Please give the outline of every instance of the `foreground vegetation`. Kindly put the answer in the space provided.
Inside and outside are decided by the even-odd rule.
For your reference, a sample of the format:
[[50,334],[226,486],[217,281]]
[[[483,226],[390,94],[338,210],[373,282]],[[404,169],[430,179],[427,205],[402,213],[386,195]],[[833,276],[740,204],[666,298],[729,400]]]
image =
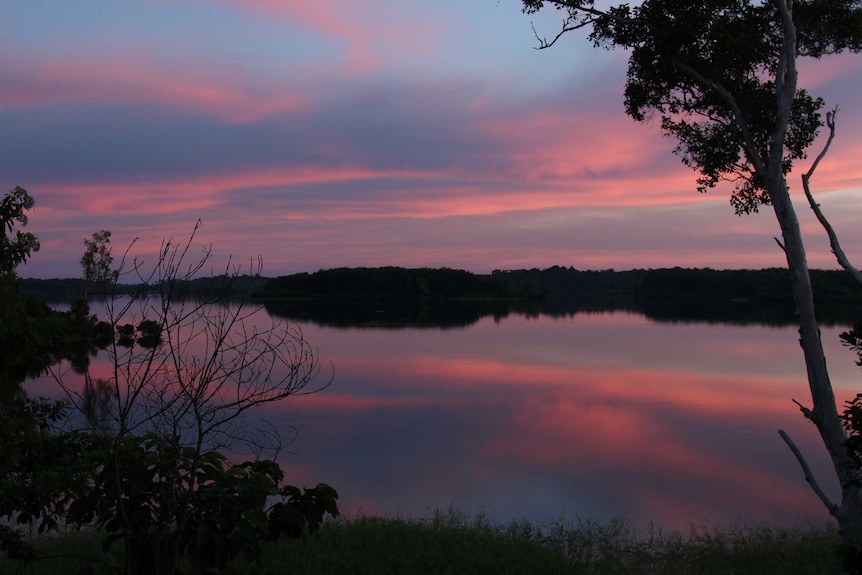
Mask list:
[[[766,574],[838,574],[842,571],[834,550],[840,539],[833,528],[811,526],[789,528],[743,525],[716,530],[694,529],[686,533],[653,529],[638,531],[620,519],[607,523],[558,521],[541,527],[525,521],[503,525],[494,523],[481,514],[472,518],[461,511],[451,509],[418,521],[399,518],[362,517],[328,522],[316,537],[293,540],[284,539],[265,545],[256,561],[236,560],[220,572],[226,574],[296,574],[347,573],[351,574],[468,573],[593,574]],[[0,558],[0,573],[27,575],[75,573],[90,565],[97,572],[110,572],[123,563],[118,556],[101,553],[100,538],[75,533],[45,543],[46,558],[24,567]]]

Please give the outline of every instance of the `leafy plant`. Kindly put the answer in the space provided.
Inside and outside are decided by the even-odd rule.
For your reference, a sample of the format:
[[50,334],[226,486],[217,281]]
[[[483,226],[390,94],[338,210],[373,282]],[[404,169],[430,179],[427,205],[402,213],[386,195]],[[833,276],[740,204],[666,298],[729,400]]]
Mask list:
[[[0,406],[0,444],[3,448],[0,458],[0,517],[13,520],[18,524],[35,524],[39,534],[57,529],[65,518],[67,502],[89,491],[90,481],[107,451],[108,439],[104,435],[82,431],[62,431],[57,428],[66,418],[69,409],[68,402],[20,397],[14,401]],[[25,561],[35,558],[34,548],[23,540],[19,531],[7,524],[0,528],[0,548],[13,558]]]
[[39,251],[40,243],[34,234],[20,230],[28,224],[28,218],[26,212],[34,207],[35,203],[33,199],[24,188],[17,186],[0,199],[0,225],[3,229],[3,233],[0,237],[0,274],[13,274],[16,267],[27,260],[33,252]]
[[103,466],[86,495],[73,501],[69,507],[69,520],[80,525],[92,523],[108,534],[102,546],[106,552],[118,541],[124,542],[128,573],[175,573],[178,557],[188,555],[194,573],[204,573],[223,568],[229,561],[242,554],[248,559],[255,559],[263,542],[276,540],[282,534],[295,538],[318,531],[325,514],[337,516],[337,491],[324,484],[302,491],[292,486],[279,487],[284,475],[275,461],[262,460],[231,464],[223,454],[213,450],[203,452],[181,445],[178,439],[152,433],[139,437],[128,436],[115,443],[108,463]]
[[[107,378],[93,379],[86,373],[84,391],[65,382],[59,369],[53,373],[73,404],[112,436],[111,448],[86,493],[70,501],[68,520],[81,525],[92,523],[107,534],[105,550],[122,541],[126,573],[174,574],[187,562],[196,573],[219,569],[237,555],[256,556],[262,543],[284,534],[293,537],[316,532],[327,513],[335,517],[337,492],[324,484],[305,490],[282,485],[283,473],[274,461],[262,458],[237,464],[227,458],[242,443],[258,454],[280,448],[280,438],[246,427],[244,413],[257,406],[325,388],[310,385],[319,372],[317,356],[296,326],[281,321],[259,326],[254,312],[239,301],[222,299],[230,289],[217,289],[209,299],[191,301],[183,296],[179,287],[186,284],[210,259],[208,246],[201,257],[185,263],[194,234],[184,244],[165,240],[152,269],[126,253],[116,273],[108,274],[114,285],[104,307],[112,335],[106,354],[114,366]],[[130,298],[117,295],[116,281],[128,274],[135,276],[140,291]],[[221,282],[227,287],[239,275],[239,268],[229,264]]]
[[[857,394],[854,399],[846,402],[842,418],[848,436],[846,445],[850,458],[862,474],[862,394]],[[851,329],[838,335],[842,344],[857,355],[856,365],[862,368],[862,323],[856,323]]]
[[[325,388],[328,383],[306,390],[319,371],[317,355],[296,327],[277,320],[267,327],[251,324],[255,310],[217,299],[229,289],[208,300],[187,302],[177,292],[209,260],[210,248],[190,266],[183,263],[191,244],[164,242],[153,270],[147,275],[136,258],[128,271],[139,278],[142,292],[131,298],[117,297],[116,285],[127,258],[115,272],[110,270],[109,232],[94,235],[82,264],[96,270],[87,279],[114,282],[106,304],[107,322],[99,322],[85,299],[74,302],[68,313],[54,312],[46,305],[21,295],[14,272],[15,258],[9,259],[13,272],[0,275],[0,292],[14,297],[0,299],[0,344],[7,344],[0,361],[0,382],[20,383],[26,375],[50,369],[69,401],[30,400],[19,388],[0,409],[0,517],[36,526],[41,534],[62,524],[93,525],[105,533],[105,551],[122,541],[126,573],[176,574],[187,564],[195,573],[212,572],[239,555],[256,558],[263,542],[317,532],[326,514],[337,516],[337,491],[322,483],[311,489],[282,486],[283,474],[276,462],[263,458],[236,464],[227,457],[236,443],[249,444],[258,455],[268,448],[278,451],[280,439],[248,430],[243,420],[246,411],[256,406]],[[0,527],[0,549],[13,558],[27,561],[36,554],[13,526]],[[0,217],[8,230],[26,219],[22,213],[33,204],[22,190],[18,212],[3,203]],[[90,357],[104,348],[114,367],[107,377],[90,377]],[[68,370],[54,364],[67,357],[73,371],[84,375],[83,389],[63,380]],[[77,429],[63,428],[72,407],[81,413]],[[229,264],[224,284],[239,276],[239,269]]]
[[[844,427],[847,433],[847,439],[845,444],[849,459],[857,470],[857,483],[862,483],[862,394],[857,394],[852,400],[845,402],[844,410],[841,416]],[[841,545],[839,551],[848,573],[859,573],[862,568],[862,546],[844,540]],[[857,357],[856,365],[862,368],[862,322],[856,324],[849,330],[840,334],[839,337],[843,345],[855,353]]]

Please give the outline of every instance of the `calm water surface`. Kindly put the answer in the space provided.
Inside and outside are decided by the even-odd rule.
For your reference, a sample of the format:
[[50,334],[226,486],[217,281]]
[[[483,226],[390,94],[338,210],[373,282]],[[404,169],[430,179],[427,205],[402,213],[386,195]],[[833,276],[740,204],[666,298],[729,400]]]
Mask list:
[[[336,367],[334,385],[319,395],[289,400],[267,415],[272,421],[295,425],[299,433],[292,455],[282,458],[291,475],[306,484],[322,479],[338,487],[347,510],[415,515],[452,504],[478,510],[504,521],[524,517],[543,523],[562,514],[604,520],[620,514],[639,524],[652,522],[673,527],[746,521],[792,523],[802,518],[826,520],[828,516],[804,482],[799,466],[776,432],[781,427],[790,433],[833,494],[837,489],[814,427],[803,419],[791,399],[808,400],[802,360],[794,328],[654,323],[639,315],[619,314],[580,314],[568,319],[508,317],[496,323],[490,317],[464,329],[329,329],[303,324],[304,333]],[[822,334],[829,347],[833,377],[840,396],[848,398],[858,378],[852,355],[838,344],[836,328]]]
[[[419,516],[451,504],[504,521],[526,518],[542,524],[563,516],[605,520],[620,515],[639,525],[655,524],[682,529],[741,521],[793,524],[801,520],[828,521],[828,516],[804,481],[797,463],[776,432],[785,428],[805,454],[827,493],[838,491],[814,427],[803,419],[791,398],[810,404],[795,328],[659,323],[628,313],[579,314],[562,319],[509,316],[498,321],[488,317],[464,329],[404,328],[330,328],[301,322],[304,335],[319,350],[322,363],[332,362],[336,376],[330,388],[315,395],[290,398],[256,412],[290,438],[295,427],[296,439],[280,457],[289,483],[308,486],[324,480],[338,489],[344,511]],[[842,400],[854,395],[859,376],[852,354],[839,346],[838,327],[822,331],[836,392]],[[31,392],[49,384],[33,381]]]

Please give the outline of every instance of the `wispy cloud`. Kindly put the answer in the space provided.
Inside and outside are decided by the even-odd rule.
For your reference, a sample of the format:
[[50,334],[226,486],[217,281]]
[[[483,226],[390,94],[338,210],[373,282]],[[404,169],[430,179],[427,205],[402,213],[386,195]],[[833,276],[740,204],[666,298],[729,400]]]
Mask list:
[[0,108],[22,107],[31,108],[51,104],[93,104],[112,107],[133,104],[144,104],[165,107],[167,114],[211,115],[228,122],[243,123],[262,119],[273,115],[305,111],[313,106],[312,98],[299,87],[294,87],[285,82],[278,85],[268,84],[225,69],[210,67],[205,63],[193,66],[181,66],[163,62],[153,62],[136,55],[121,57],[112,55],[98,61],[33,58],[23,62],[6,59],[0,61],[0,73],[8,80],[7,88],[0,96]]
[[[534,52],[529,22],[515,7],[491,1],[470,5],[448,0],[427,7],[377,0],[318,3],[270,0],[120,2],[113,13],[103,13],[95,3],[83,2],[79,12],[41,14],[14,0],[4,13],[22,21],[1,43],[0,69],[7,86],[0,96],[0,170],[8,186],[25,185],[38,200],[31,226],[40,227],[45,247],[25,273],[51,273],[65,261],[78,261],[78,239],[102,227],[157,237],[175,235],[202,217],[208,239],[235,253],[262,253],[272,274],[337,265],[445,265],[477,270],[562,264],[580,267],[621,268],[678,265],[725,267],[782,265],[782,258],[770,237],[778,233],[768,211],[756,218],[733,218],[724,187],[704,197],[695,192],[695,174],[672,155],[673,144],[655,125],[634,123],[624,115],[621,91],[625,76],[625,54],[592,50],[576,37],[551,51]],[[838,138],[812,184],[849,245],[860,241],[855,196],[862,190],[861,147],[852,134],[862,129],[862,112],[845,98],[861,80],[853,59],[841,57],[802,65],[803,83],[841,107]],[[800,207],[800,218],[813,243],[808,257],[817,265],[834,265],[815,221]],[[76,17],[87,34],[80,37],[64,27]],[[188,36],[177,36],[173,16],[188,28]],[[798,172],[789,181],[798,195]]]

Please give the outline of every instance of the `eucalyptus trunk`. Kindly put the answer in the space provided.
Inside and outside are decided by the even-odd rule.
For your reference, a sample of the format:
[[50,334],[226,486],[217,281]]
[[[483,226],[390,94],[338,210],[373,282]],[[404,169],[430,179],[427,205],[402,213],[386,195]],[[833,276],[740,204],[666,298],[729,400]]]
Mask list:
[[[774,182],[770,182],[770,197],[782,232],[783,244],[791,276],[798,314],[800,343],[804,356],[812,402],[812,409],[802,407],[803,415],[814,423],[829,454],[841,488],[841,503],[832,503],[822,493],[818,493],[829,511],[837,520],[844,542],[856,546],[862,545],[862,497],[860,493],[859,471],[854,466],[845,447],[847,436],[839,414],[829,375],[814,306],[813,295],[805,250],[797,217],[790,198],[785,180],[778,177]],[[811,486],[819,492],[816,483]]]
[[[808,482],[838,523],[844,543],[848,545],[848,551],[862,549],[862,499],[860,495],[860,471],[853,463],[846,448],[847,434],[838,410],[826,363],[814,302],[808,264],[799,222],[792,203],[783,169],[785,144],[791,108],[797,93],[797,39],[792,0],[776,0],[783,26],[783,42],[775,75],[776,99],[776,123],[769,142],[769,153],[763,174],[768,194],[781,230],[784,250],[791,279],[798,313],[800,342],[804,357],[812,403],[811,409],[800,404],[801,412],[815,425],[828,452],[841,489],[841,503],[833,503],[820,488],[802,456],[785,433],[781,433],[804,469]],[[859,573],[858,565],[845,565],[851,573]]]

